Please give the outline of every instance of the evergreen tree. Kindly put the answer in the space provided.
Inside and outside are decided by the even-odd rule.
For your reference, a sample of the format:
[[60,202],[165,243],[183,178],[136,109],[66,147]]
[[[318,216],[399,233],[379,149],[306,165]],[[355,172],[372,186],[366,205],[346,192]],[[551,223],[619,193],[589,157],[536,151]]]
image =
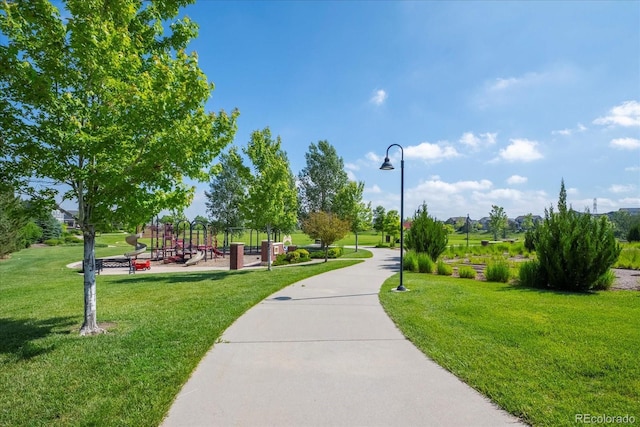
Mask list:
[[594,289],[598,282],[608,271],[618,258],[621,248],[615,238],[612,225],[606,216],[595,218],[589,212],[579,213],[571,209],[567,209],[564,182],[562,182],[558,204],[558,212],[554,212],[553,207],[545,210],[545,218],[543,223],[538,229],[536,248],[537,255],[539,262],[541,286],[572,291],[588,291]]
[[442,222],[438,221],[428,214],[427,204],[423,202],[422,206],[417,209],[412,220],[411,226],[405,233],[405,245],[408,250],[413,250],[418,253],[427,253],[434,263],[446,249],[448,242],[448,234]]
[[320,211],[331,212],[333,208],[333,200],[336,195],[348,182],[348,177],[344,169],[344,163],[342,157],[338,156],[336,149],[327,140],[321,140],[318,144],[310,143],[309,150],[305,155],[306,167],[298,174],[298,197],[301,216],[305,217],[311,213]]

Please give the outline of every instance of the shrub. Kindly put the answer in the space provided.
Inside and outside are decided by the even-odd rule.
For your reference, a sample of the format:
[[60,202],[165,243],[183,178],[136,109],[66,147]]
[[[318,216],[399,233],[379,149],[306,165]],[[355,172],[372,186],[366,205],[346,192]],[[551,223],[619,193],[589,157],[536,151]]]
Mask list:
[[67,235],[62,239],[64,239],[64,243],[71,244],[77,244],[82,242],[82,240],[72,235]]
[[[337,258],[341,256],[342,256],[342,248],[338,247],[334,247],[336,248],[330,248],[327,253],[328,254],[328,258]],[[309,255],[310,258],[315,259],[324,259],[325,257],[325,252],[323,251],[312,251]]]
[[460,266],[458,269],[458,274],[460,278],[462,278],[475,279],[476,275],[476,270],[469,266]]
[[640,224],[636,224],[630,229],[627,235],[627,241],[632,242],[636,242],[640,241]]
[[615,238],[612,225],[606,216],[595,218],[588,211],[582,214],[566,208],[566,192],[562,182],[558,207],[558,213],[554,212],[552,207],[545,211],[545,218],[543,224],[539,228],[539,235],[536,250],[542,269],[550,287],[570,291],[587,291],[592,290],[599,280],[618,259],[621,249]]
[[613,266],[619,268],[634,269],[640,269],[640,248],[630,246],[622,249],[617,261]]
[[291,263],[295,263],[299,262],[300,258],[300,253],[296,251],[292,251],[286,254],[282,254],[280,255],[285,255],[285,259],[289,262]]
[[415,251],[411,250],[407,251],[403,258],[403,269],[408,271],[415,272],[419,272],[418,255]]
[[504,260],[497,259],[487,264],[484,274],[487,281],[494,282],[499,282],[508,283],[510,276],[510,271],[508,262]]
[[614,272],[610,269],[601,276],[601,277],[596,280],[592,289],[595,290],[608,290],[612,286],[615,281],[616,277]]
[[438,275],[445,275],[450,276],[453,274],[453,270],[452,266],[444,262],[444,261],[441,260],[437,262],[437,266],[436,270]]
[[60,239],[48,239],[43,242],[43,243],[49,246],[55,246],[60,245],[64,242]]
[[276,258],[272,263],[273,266],[277,266],[286,265],[290,263],[286,256],[289,254],[278,254],[276,257]]
[[340,247],[333,247],[335,248],[330,248],[328,251],[328,257],[331,258],[338,258],[342,256],[343,254],[343,249]]
[[108,247],[108,244],[104,243],[95,243],[95,248],[104,248]]
[[538,239],[538,232],[537,228],[538,227],[525,231],[525,237],[524,246],[529,252],[533,252],[535,249],[536,243]]
[[419,253],[417,258],[418,266],[418,271],[421,273],[432,273],[435,267],[434,263],[428,254],[424,253]]
[[309,251],[305,249],[301,248],[300,248],[296,250],[300,255],[300,259],[303,260],[308,260],[310,257]]
[[437,260],[443,252],[447,249],[448,239],[448,234],[442,222],[436,220],[428,215],[426,202],[416,211],[412,221],[411,227],[406,233],[405,245],[408,249],[412,249],[419,253],[425,252],[430,256],[432,260]]
[[547,282],[543,275],[543,272],[541,268],[540,263],[536,260],[531,260],[520,264],[520,267],[518,275],[518,283],[522,286],[536,288],[547,288]]

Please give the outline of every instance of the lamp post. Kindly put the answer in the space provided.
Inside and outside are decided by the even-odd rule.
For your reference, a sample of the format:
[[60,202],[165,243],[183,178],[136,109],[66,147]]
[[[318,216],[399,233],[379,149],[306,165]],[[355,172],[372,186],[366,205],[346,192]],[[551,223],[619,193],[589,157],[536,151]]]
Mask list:
[[404,230],[403,224],[404,218],[403,210],[404,188],[404,168],[403,149],[401,145],[397,144],[391,144],[387,149],[384,161],[379,170],[393,170],[394,166],[390,162],[388,152],[391,147],[396,146],[400,148],[401,152],[401,187],[400,194],[401,198],[400,203],[401,203],[400,210],[400,281],[399,286],[395,289],[398,291],[404,291],[408,290],[404,287],[403,276],[403,271],[404,269],[403,264],[404,238],[403,240]]
[[466,223],[467,241],[467,249],[469,246],[469,231],[470,221],[469,214],[468,214],[466,219]]

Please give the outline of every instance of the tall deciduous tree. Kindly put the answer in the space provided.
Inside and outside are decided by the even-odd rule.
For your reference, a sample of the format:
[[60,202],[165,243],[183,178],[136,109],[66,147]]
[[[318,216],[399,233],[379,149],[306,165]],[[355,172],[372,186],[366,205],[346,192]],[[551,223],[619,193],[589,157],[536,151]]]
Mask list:
[[231,228],[243,226],[244,218],[241,210],[237,207],[242,205],[247,195],[247,188],[249,173],[250,173],[247,167],[243,165],[242,159],[234,146],[229,152],[221,155],[219,164],[217,166],[215,175],[210,182],[209,191],[205,193],[207,210],[214,226],[217,230],[224,231]]
[[350,225],[350,231],[355,234],[356,252],[358,251],[358,233],[370,229],[372,220],[371,204],[365,204],[362,200],[364,188],[364,182],[357,182],[351,181],[346,185],[336,194],[333,204],[333,211],[342,219],[346,220]]
[[381,233],[381,236],[384,232],[385,226],[386,211],[384,207],[379,205],[374,209],[373,214],[373,227],[375,231]]
[[342,239],[349,231],[349,222],[338,217],[336,214],[321,211],[319,212],[313,212],[302,222],[302,229],[307,235],[313,239],[320,239],[322,247],[325,253],[325,262],[328,262],[328,256],[329,246],[338,240]]
[[94,244],[96,226],[121,221],[129,225],[141,224],[161,210],[188,206],[193,196],[193,187],[182,182],[184,177],[207,180],[207,173],[204,169],[234,137],[236,113],[207,114],[204,107],[213,87],[198,65],[197,55],[186,51],[189,41],[197,35],[197,25],[187,17],[177,19],[180,8],[193,0],[130,0],[108,1],[66,0],[64,15],[48,1],[15,0],[0,3],[0,31],[4,37],[0,47],[0,179],[45,178],[69,188],[61,198],[78,202],[77,222],[84,234],[84,319],[81,335],[102,332],[97,323]]
[[331,212],[333,205],[333,200],[336,195],[348,182],[348,177],[344,169],[344,163],[342,158],[338,156],[335,148],[327,140],[321,140],[318,144],[310,143],[309,150],[305,155],[306,167],[298,174],[300,207],[302,216],[306,216],[312,212],[324,211]]
[[15,196],[13,188],[0,182],[0,258],[25,247],[20,241],[20,230],[26,225],[28,218],[26,210],[19,198]]
[[246,220],[255,229],[266,229],[268,238],[268,269],[271,270],[271,230],[277,229],[287,233],[292,231],[297,223],[297,214],[298,206],[295,179],[291,171],[286,153],[281,149],[281,140],[279,136],[273,141],[269,127],[261,131],[253,131],[251,139],[244,151],[252,163],[252,173],[248,180],[248,195],[242,207]]
[[391,237],[390,247],[395,247],[396,238],[400,233],[400,226],[401,220],[398,211],[394,210],[390,210],[385,214],[384,227],[384,232]]
[[494,240],[498,240],[498,234],[502,233],[506,228],[508,224],[508,219],[503,207],[500,207],[496,205],[492,205],[492,209],[489,215],[490,219],[489,224],[494,236]]

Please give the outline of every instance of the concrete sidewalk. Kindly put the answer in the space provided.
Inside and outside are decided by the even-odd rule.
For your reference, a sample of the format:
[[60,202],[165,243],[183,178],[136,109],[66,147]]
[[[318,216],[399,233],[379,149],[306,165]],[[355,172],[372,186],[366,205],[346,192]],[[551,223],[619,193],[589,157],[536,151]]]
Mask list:
[[363,263],[310,278],[290,286],[264,300],[236,321],[203,359],[176,399],[162,425],[166,427],[179,426],[494,426],[519,424],[518,419],[500,410],[485,398],[426,357],[403,336],[382,309],[377,296],[381,283],[398,270],[398,252],[385,249],[373,249],[374,257]]

